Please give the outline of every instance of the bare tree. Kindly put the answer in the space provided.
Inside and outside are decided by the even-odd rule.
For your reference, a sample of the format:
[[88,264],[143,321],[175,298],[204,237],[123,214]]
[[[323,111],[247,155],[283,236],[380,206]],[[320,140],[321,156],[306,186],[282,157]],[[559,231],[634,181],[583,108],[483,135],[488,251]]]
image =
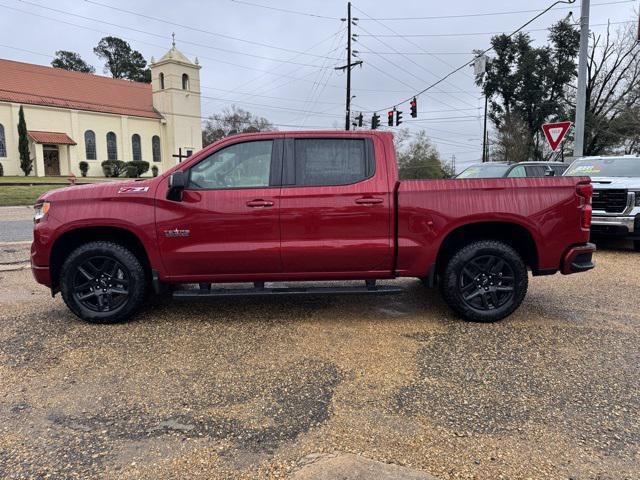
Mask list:
[[219,113],[211,115],[204,123],[202,132],[203,146],[208,145],[222,138],[239,133],[277,130],[273,124],[265,118],[257,116],[247,111],[232,104]]
[[505,114],[504,120],[495,132],[491,147],[491,161],[514,162],[519,162],[529,160],[529,151],[530,133],[526,122],[515,113]]
[[585,138],[585,155],[594,155],[615,152],[638,152],[640,137],[640,55],[640,47],[636,41],[636,26],[630,25],[612,34],[609,25],[604,35],[593,35],[589,52],[588,71],[586,131]]

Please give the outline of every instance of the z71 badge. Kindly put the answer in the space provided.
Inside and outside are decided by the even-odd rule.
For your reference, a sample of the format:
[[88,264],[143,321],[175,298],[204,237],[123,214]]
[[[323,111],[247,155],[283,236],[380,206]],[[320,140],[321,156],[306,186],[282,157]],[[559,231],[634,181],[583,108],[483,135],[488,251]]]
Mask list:
[[133,186],[131,187],[120,187],[117,193],[119,194],[124,193],[143,193],[148,191],[150,187],[146,186]]

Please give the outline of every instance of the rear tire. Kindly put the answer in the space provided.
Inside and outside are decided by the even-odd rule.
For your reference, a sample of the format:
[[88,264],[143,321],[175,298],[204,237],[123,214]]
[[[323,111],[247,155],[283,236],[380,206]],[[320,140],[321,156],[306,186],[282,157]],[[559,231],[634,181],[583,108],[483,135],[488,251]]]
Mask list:
[[137,311],[144,301],[147,288],[147,283],[143,266],[136,256],[124,246],[106,241],[96,241],[80,246],[69,255],[62,266],[60,277],[60,283],[62,296],[69,309],[82,320],[93,323],[108,324],[126,321]]
[[526,294],[528,286],[528,275],[526,266],[520,255],[510,246],[500,241],[485,240],[474,242],[458,250],[446,263],[440,285],[442,294],[446,303],[465,320],[477,322],[493,322],[503,319],[515,311],[521,304]]

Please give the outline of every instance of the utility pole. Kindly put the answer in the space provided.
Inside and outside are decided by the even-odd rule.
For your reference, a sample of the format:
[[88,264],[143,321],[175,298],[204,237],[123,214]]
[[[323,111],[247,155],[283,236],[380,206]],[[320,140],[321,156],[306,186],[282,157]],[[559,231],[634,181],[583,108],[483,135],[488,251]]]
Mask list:
[[347,20],[347,63],[345,66],[335,67],[335,70],[346,70],[347,83],[346,88],[346,107],[345,130],[350,130],[351,122],[350,123],[351,105],[351,67],[362,64],[361,60],[352,63],[352,22],[359,20],[356,18],[352,19],[351,10],[351,2],[348,2],[348,14],[346,19],[342,19],[343,21]]
[[590,0],[581,0],[580,37],[578,77],[575,120],[574,157],[583,157],[584,149],[586,107],[587,69],[588,58],[589,18]]
[[488,97],[485,93],[484,117],[483,136],[483,143],[482,162],[484,163],[488,161],[487,142],[487,117],[488,101]]

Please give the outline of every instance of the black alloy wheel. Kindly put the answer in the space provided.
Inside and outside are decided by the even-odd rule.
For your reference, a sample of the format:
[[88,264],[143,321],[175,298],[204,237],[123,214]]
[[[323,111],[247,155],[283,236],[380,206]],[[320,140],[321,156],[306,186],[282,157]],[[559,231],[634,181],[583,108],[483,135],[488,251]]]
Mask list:
[[119,308],[128,300],[130,279],[127,269],[115,259],[103,256],[95,256],[87,259],[81,264],[76,267],[76,273],[73,280],[73,295],[80,304],[91,311],[100,312],[111,312]]
[[492,322],[500,320],[514,312],[521,304],[526,294],[528,286],[528,275],[527,268],[520,254],[511,246],[499,240],[477,240],[459,248],[442,266],[439,275],[439,285],[444,299],[449,306],[453,310],[465,320],[477,322]]
[[124,245],[108,241],[93,241],[80,246],[70,253],[63,263],[60,273],[59,281],[62,297],[71,311],[83,320],[94,323],[116,323],[130,319],[144,302],[148,285],[148,274],[139,258]]
[[474,258],[467,262],[460,272],[459,277],[459,285],[463,301],[471,308],[482,311],[496,309],[503,306],[513,298],[514,292],[514,272],[510,265],[501,258],[495,255],[482,255]]

